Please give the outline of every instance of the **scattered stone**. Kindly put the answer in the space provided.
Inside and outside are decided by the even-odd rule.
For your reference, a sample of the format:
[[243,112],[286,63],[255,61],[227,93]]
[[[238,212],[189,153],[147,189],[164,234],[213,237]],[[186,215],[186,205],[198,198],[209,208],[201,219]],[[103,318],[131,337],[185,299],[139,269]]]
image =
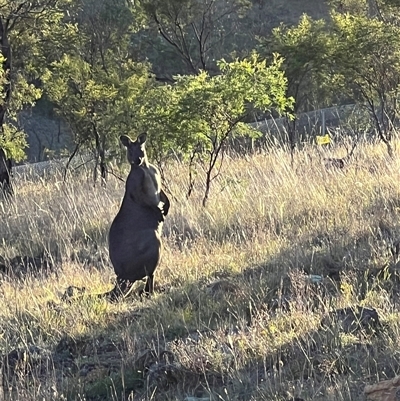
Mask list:
[[64,293],[61,298],[62,301],[65,302],[69,302],[71,298],[77,297],[78,296],[82,296],[82,294],[84,294],[86,290],[86,287],[69,286]]
[[368,401],[400,401],[400,376],[396,376],[395,378],[388,380],[383,381],[370,385],[366,385],[364,390],[364,394],[365,394]]
[[310,275],[305,276],[305,279],[311,283],[314,284],[321,284],[323,281],[323,277],[320,275],[308,274]]
[[377,331],[381,326],[378,314],[376,310],[372,308],[367,308],[360,306],[356,306],[336,310],[330,313],[322,319],[321,324],[324,327],[329,327],[334,322],[339,323],[341,330],[345,333],[354,333],[358,331],[364,330],[369,333]]

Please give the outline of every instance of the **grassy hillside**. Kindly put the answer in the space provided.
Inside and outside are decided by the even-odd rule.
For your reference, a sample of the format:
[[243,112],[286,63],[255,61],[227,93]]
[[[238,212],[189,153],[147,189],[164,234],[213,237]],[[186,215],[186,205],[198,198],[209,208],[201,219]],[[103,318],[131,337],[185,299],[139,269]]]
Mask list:
[[[136,296],[114,305],[89,295],[107,291],[112,287],[114,275],[107,256],[106,235],[123,195],[123,185],[119,180],[109,181],[107,188],[95,187],[83,174],[65,183],[58,177],[29,181],[17,180],[15,201],[10,205],[0,203],[0,254],[7,259],[46,252],[53,271],[26,274],[14,258],[15,275],[3,275],[0,294],[0,349],[3,355],[3,392],[16,400],[196,400],[288,400],[295,396],[308,400],[362,400],[364,384],[399,374],[398,353],[400,349],[397,264],[389,249],[400,237],[400,158],[388,159],[385,148],[378,144],[365,144],[357,148],[355,161],[344,170],[326,170],[319,154],[313,146],[297,154],[292,169],[289,155],[280,149],[227,160],[223,174],[214,186],[208,209],[201,209],[201,182],[192,198],[185,200],[187,182],[183,167],[172,163],[167,170],[168,188],[175,198],[165,225],[164,255],[156,276],[156,295],[142,301]],[[321,327],[321,321],[329,311],[355,305],[377,308],[382,325],[378,330],[346,330],[329,317]],[[87,287],[84,295],[78,299],[62,298],[68,286]],[[336,148],[332,151],[337,157],[345,155],[345,149]],[[134,289],[144,287],[141,281]]]

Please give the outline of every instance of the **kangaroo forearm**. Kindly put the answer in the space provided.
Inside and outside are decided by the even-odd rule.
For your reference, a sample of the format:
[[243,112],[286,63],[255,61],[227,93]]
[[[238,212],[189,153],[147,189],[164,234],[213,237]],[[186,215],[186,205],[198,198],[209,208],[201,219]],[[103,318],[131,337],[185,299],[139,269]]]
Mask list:
[[160,200],[163,204],[163,212],[164,216],[167,216],[169,211],[170,206],[170,202],[168,197],[162,189],[160,192]]

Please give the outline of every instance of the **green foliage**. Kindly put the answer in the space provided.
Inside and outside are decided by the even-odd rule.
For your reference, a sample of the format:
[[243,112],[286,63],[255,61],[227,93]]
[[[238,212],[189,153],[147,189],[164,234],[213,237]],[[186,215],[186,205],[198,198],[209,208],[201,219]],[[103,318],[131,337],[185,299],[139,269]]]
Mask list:
[[373,19],[363,16],[346,14],[332,13],[332,20],[333,24],[330,41],[332,48],[332,56],[331,65],[332,73],[331,80],[332,90],[346,94],[356,102],[364,105],[369,112],[381,139],[387,144],[390,142],[394,123],[398,116],[398,100],[400,93],[400,45],[398,40],[400,29],[396,26],[377,19]]
[[174,119],[178,105],[179,99],[179,94],[174,85],[154,85],[151,89],[142,94],[141,101],[137,108],[137,118],[136,123],[139,131],[146,131],[151,134],[148,138],[149,149],[149,155],[152,159],[156,159],[157,163],[161,166],[166,159],[174,152],[186,154],[190,151],[192,145],[191,138],[186,132],[182,131],[174,124]]
[[[221,70],[221,75],[211,76],[206,72],[202,72],[197,76],[179,76],[175,89],[178,94],[179,100],[177,110],[174,115],[176,130],[186,133],[186,138],[192,146],[200,142],[208,149],[228,135],[239,135],[243,132],[244,126],[240,124],[249,113],[256,109],[265,110],[273,107],[282,112],[291,102],[285,97],[286,79],[280,68],[283,60],[276,55],[272,63],[268,67],[265,61],[260,61],[257,55],[253,54],[250,58],[241,61],[237,60],[231,63],[221,60],[218,64]],[[188,150],[186,142],[183,149]]]
[[58,111],[69,124],[73,132],[76,144],[91,149],[99,162],[103,177],[106,178],[106,151],[119,150],[118,139],[121,133],[126,133],[135,128],[136,110],[140,105],[140,98],[152,82],[145,64],[134,62],[130,56],[130,33],[135,30],[135,19],[124,1],[103,0],[103,1],[82,0],[74,2],[74,6],[63,26],[64,33],[59,33],[61,37],[68,36],[73,40],[73,46],[67,43],[65,54],[58,60],[52,62],[43,76],[46,92],[49,97],[56,105]]
[[400,4],[400,0],[328,0],[328,3],[334,11],[342,13],[350,13],[348,14],[369,17],[376,17],[387,22],[392,22],[398,19],[399,15],[398,15]]
[[367,0],[328,0],[328,3],[333,11],[344,13],[348,13],[354,15],[362,15],[367,16],[369,11],[369,6],[370,2]]
[[[237,60],[231,63],[221,60],[218,64],[221,71],[220,75],[212,76],[204,71],[195,76],[178,76],[176,84],[160,86],[153,89],[147,96],[142,116],[142,123],[157,140],[186,157],[200,144],[203,149],[211,149],[214,144],[229,136],[250,134],[255,132],[241,122],[255,110],[267,110],[273,107],[280,111],[292,105],[292,100],[285,96],[286,79],[280,68],[283,60],[277,54],[269,66],[254,53],[250,58],[241,61]],[[167,154],[168,148],[163,149]]]
[[41,96],[42,92],[36,85],[40,75],[40,63],[43,59],[42,54],[43,47],[42,43],[43,33],[50,32],[52,26],[56,26],[62,15],[59,8],[64,4],[68,4],[68,0],[62,1],[51,0],[30,2],[17,0],[12,2],[1,0],[0,4],[1,14],[0,18],[1,64],[1,77],[0,88],[2,100],[0,107],[0,143],[9,153],[12,158],[18,161],[24,158],[24,150],[26,146],[25,133],[18,128],[17,115],[24,107],[34,105],[35,101]]
[[5,149],[9,157],[16,161],[20,161],[25,158],[25,154],[24,149],[27,145],[26,140],[26,136],[24,132],[17,129],[14,125],[10,124],[3,124],[3,131],[0,137],[0,148]]
[[[204,70],[197,75],[181,76],[176,77],[176,84],[157,88],[149,94],[147,101],[147,115],[144,120],[148,124],[152,118],[154,123],[147,126],[153,140],[158,142],[158,146],[168,146],[160,152],[166,155],[171,148],[184,158],[190,158],[195,153],[204,164],[206,173],[206,187],[204,203],[207,199],[211,181],[215,178],[214,169],[219,170],[218,159],[222,164],[222,158],[227,140],[235,136],[255,135],[256,133],[247,125],[243,123],[247,116],[257,110],[267,111],[273,108],[279,112],[287,111],[292,107],[293,101],[286,96],[286,87],[287,81],[281,69],[283,59],[276,54],[269,65],[254,52],[249,58],[230,62],[223,60],[218,62],[221,74],[212,76]],[[150,107],[151,101],[154,107]],[[151,109],[151,117],[148,113]]]
[[330,57],[329,50],[329,38],[327,32],[326,22],[323,20],[315,20],[304,14],[299,21],[298,25],[291,27],[282,24],[272,30],[272,34],[270,38],[261,40],[259,45],[266,57],[270,57],[275,51],[284,57],[283,67],[288,80],[288,96],[292,96],[295,100],[294,111],[306,111],[315,107],[315,103],[321,105],[326,100],[327,94],[326,86],[327,66],[327,61]]
[[[339,11],[331,11],[331,21],[319,20],[315,21],[305,15],[300,20],[297,26],[289,27],[282,25],[272,30],[272,37],[261,42],[260,47],[266,56],[275,51],[283,55],[285,59],[283,67],[288,78],[288,94],[295,99],[294,113],[336,103],[355,102],[368,111],[370,118],[380,137],[388,146],[389,151],[395,121],[398,117],[398,102],[400,85],[400,48],[398,39],[400,32],[393,9],[381,2],[377,2],[372,5],[362,0],[349,0],[342,2],[331,2],[332,7]],[[294,143],[294,135],[289,131],[290,138]]]
[[400,1],[398,0],[384,0],[383,2],[388,5],[392,5],[397,7],[400,6]]
[[[118,138],[121,133],[135,134],[143,129],[150,133],[151,156],[160,162],[173,152],[180,157],[191,159],[195,153],[209,166],[215,167],[214,155],[222,155],[226,141],[234,136],[255,135],[244,123],[250,114],[272,109],[289,116],[311,109],[351,100],[367,108],[383,140],[390,141],[393,124],[398,116],[397,105],[399,81],[398,10],[397,0],[349,0],[329,2],[334,9],[329,20],[315,20],[304,14],[296,26],[281,25],[275,28],[269,38],[260,40],[259,52],[271,64],[267,65],[255,54],[242,61],[232,55],[252,51],[243,47],[252,28],[248,18],[256,5],[247,0],[225,1],[180,0],[127,2],[123,0],[47,0],[33,2],[0,0],[3,18],[10,21],[8,36],[14,57],[12,73],[3,68],[3,110],[7,109],[1,142],[16,159],[23,157],[23,133],[18,132],[16,118],[19,111],[26,105],[31,105],[45,93],[72,130],[76,145],[91,150],[104,169],[108,158],[120,150]],[[169,85],[158,85],[150,71],[171,79]],[[171,78],[175,71],[185,74]],[[246,25],[249,32],[240,31]]]

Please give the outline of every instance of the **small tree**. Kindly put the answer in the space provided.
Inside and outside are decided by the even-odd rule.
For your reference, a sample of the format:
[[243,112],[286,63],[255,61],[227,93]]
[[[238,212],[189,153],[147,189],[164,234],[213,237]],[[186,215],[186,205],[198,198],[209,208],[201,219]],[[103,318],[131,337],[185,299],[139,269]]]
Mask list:
[[25,134],[18,128],[17,113],[26,105],[32,105],[40,97],[42,92],[33,82],[39,78],[39,70],[38,61],[40,60],[41,48],[40,38],[44,32],[49,32],[52,26],[57,25],[60,18],[59,5],[64,2],[60,0],[38,0],[34,1],[18,0],[0,0],[0,54],[1,58],[0,65],[2,79],[0,83],[1,98],[0,107],[0,147],[5,148],[13,159],[18,160],[24,158],[24,149],[26,145]]
[[400,44],[399,40],[400,30],[395,26],[376,19],[371,19],[365,16],[359,16],[347,14],[333,13],[332,18],[333,24],[330,42],[332,49],[332,56],[330,63],[332,89],[345,94],[367,109],[380,139],[386,144],[389,154],[392,155],[392,147],[391,142],[393,135],[395,123],[399,116],[398,100],[400,95]]
[[287,118],[287,123],[288,133],[292,156],[297,142],[296,127],[296,115],[300,112],[310,110],[310,105],[315,106],[316,102],[320,107],[327,98],[326,79],[328,69],[327,61],[330,56],[327,41],[328,34],[325,20],[312,20],[308,15],[303,15],[297,26],[289,27],[282,24],[272,30],[272,35],[266,39],[260,39],[259,47],[261,50],[261,54],[268,58],[275,52],[279,53],[284,57],[283,68],[288,81],[287,92],[287,97],[293,97],[294,101],[293,110],[289,110],[290,114],[293,114],[295,118]]
[[[195,152],[204,166],[205,174],[205,190],[203,198],[203,207],[209,198],[212,181],[218,176],[222,165],[228,139],[236,136],[257,135],[244,121],[248,115],[256,110],[267,110],[273,108],[279,111],[287,110],[292,104],[292,99],[286,97],[286,89],[287,81],[281,69],[283,59],[276,55],[268,66],[256,53],[249,58],[228,63],[222,59],[218,64],[221,74],[213,76],[204,71],[197,75],[176,77],[177,83],[172,86],[167,86],[164,90],[170,92],[170,105],[162,108],[164,119],[170,132],[168,145],[189,158]],[[154,120],[159,116],[153,115]],[[154,132],[156,139],[158,134]]]
[[153,82],[149,75],[147,66],[133,61],[130,54],[130,32],[135,29],[135,19],[124,0],[76,0],[65,18],[63,29],[74,45],[65,42],[66,53],[58,60],[51,63],[43,78],[47,95],[55,103],[57,111],[69,124],[73,133],[76,146],[73,156],[80,147],[92,151],[95,157],[94,182],[97,177],[97,166],[99,166],[102,180],[107,180],[107,152],[119,148],[118,136],[135,128],[135,111],[140,103],[140,97]]
[[[174,73],[179,72],[185,74],[197,74],[201,71],[215,72],[219,71],[215,61],[232,51],[233,47],[229,45],[230,39],[238,28],[237,23],[241,16],[246,13],[252,3],[248,0],[143,0],[139,2],[149,20],[149,25],[146,31],[157,31],[160,41],[154,40],[153,44],[159,49],[158,54],[171,54],[170,60],[180,60],[181,64],[174,66]],[[164,60],[161,65],[165,70],[165,64],[171,61]]]

